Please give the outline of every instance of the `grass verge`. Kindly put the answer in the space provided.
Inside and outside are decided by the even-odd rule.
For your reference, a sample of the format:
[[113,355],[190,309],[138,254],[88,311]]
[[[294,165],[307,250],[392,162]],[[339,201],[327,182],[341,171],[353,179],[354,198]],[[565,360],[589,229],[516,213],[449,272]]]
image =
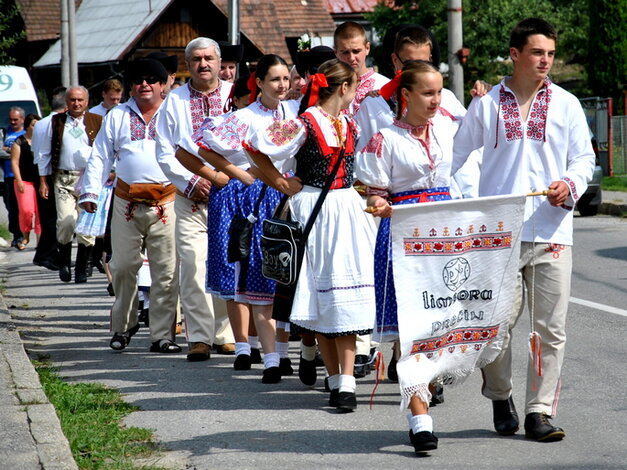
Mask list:
[[7,226],[3,224],[0,224],[0,238],[3,238],[8,241],[12,240],[13,236],[12,235],[9,231]]
[[603,177],[602,184],[602,189],[609,191],[618,191],[627,192],[627,176],[614,176],[610,177]]
[[103,469],[112,470],[125,470],[139,468],[146,470],[162,470],[162,467],[137,466],[133,460],[155,456],[160,451],[154,442],[152,432],[147,429],[133,427],[125,428],[121,423],[122,418],[139,408],[123,401],[119,392],[99,384],[85,383],[69,384],[60,379],[54,368],[47,362],[36,361],[35,366],[48,399],[55,408],[63,431],[69,442],[74,459],[81,470]]

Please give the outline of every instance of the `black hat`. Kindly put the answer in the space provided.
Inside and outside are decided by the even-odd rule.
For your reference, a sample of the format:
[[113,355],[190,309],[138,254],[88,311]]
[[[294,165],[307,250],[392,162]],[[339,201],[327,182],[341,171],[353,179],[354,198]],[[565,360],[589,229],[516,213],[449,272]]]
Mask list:
[[218,42],[221,53],[221,57],[222,61],[230,61],[238,63],[242,61],[244,52],[244,46],[240,44],[234,45],[229,44],[225,42]]
[[383,64],[382,71],[388,76],[394,77],[395,71],[392,66],[390,57],[393,52],[396,39],[399,33],[405,29],[416,28],[426,31],[431,39],[432,46],[431,61],[436,68],[439,68],[440,60],[440,50],[437,40],[429,30],[418,24],[402,24],[393,27],[388,30],[385,35],[382,44]]
[[297,54],[297,60],[296,67],[298,74],[304,78],[307,72],[311,75],[315,74],[319,66],[328,60],[335,59],[336,57],[334,50],[327,46],[316,46],[307,51],[299,51]]
[[169,74],[176,73],[178,68],[178,56],[174,55],[168,56],[165,52],[156,51],[158,52],[153,52],[147,55],[146,58],[156,60],[160,62],[164,67]]
[[154,77],[163,84],[167,83],[168,74],[165,68],[158,60],[146,58],[140,58],[128,64],[126,69],[125,80],[130,83],[134,83],[137,79]]

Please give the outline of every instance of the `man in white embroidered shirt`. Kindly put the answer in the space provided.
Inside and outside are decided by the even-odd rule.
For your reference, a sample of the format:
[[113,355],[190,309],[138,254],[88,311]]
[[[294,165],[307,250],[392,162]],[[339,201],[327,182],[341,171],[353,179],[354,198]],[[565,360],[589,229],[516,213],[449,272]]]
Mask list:
[[151,352],[174,353],[181,351],[172,334],[178,300],[175,249],[175,216],[174,211],[175,187],[168,180],[156,160],[156,121],[162,105],[161,93],[169,75],[159,61],[151,59],[140,59],[129,64],[125,76],[132,85],[132,98],[126,103],[117,106],[107,113],[101,131],[95,141],[93,150],[85,171],[83,192],[79,203],[88,212],[95,213],[102,188],[114,163],[116,167],[115,197],[111,206],[112,216],[111,226],[113,255],[110,265],[113,287],[116,298],[111,310],[111,328],[114,333],[109,346],[116,351],[124,350],[139,327],[137,312],[137,275],[143,263],[142,249],[145,245],[150,264],[151,277],[150,296],[150,330],[152,341]]
[[[565,436],[564,430],[554,425],[548,420],[556,415],[565,342],[565,324],[569,298],[572,263],[573,209],[580,195],[584,193],[594,169],[594,156],[584,113],[576,97],[551,82],[548,77],[554,59],[557,35],[552,25],[542,19],[530,18],[519,23],[512,32],[510,39],[510,54],[515,67],[513,73],[482,98],[472,103],[455,139],[452,175],[459,169],[472,150],[484,145],[483,160],[479,185],[479,195],[518,194],[548,189],[548,196],[527,197],[518,278],[518,297],[520,308],[514,310],[509,327],[513,328],[523,310],[523,284],[533,301],[532,315],[534,336],[541,344],[540,364],[543,374],[538,374],[531,359],[528,364],[527,379],[525,434],[527,438],[542,441],[558,441]],[[484,383],[482,394],[492,400],[495,430],[502,435],[513,435],[520,427],[512,396],[511,353],[508,334],[503,352],[496,361],[483,369]]]

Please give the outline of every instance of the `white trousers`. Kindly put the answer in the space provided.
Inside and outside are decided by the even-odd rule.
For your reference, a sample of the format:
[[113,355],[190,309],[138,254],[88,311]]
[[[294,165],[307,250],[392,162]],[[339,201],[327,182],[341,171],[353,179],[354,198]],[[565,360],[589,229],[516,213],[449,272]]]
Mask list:
[[[79,171],[66,172],[62,171],[56,172],[53,179],[54,191],[57,213],[57,220],[56,224],[57,232],[57,240],[59,244],[64,245],[72,242],[79,213],[82,209],[78,205],[79,195],[76,190],[76,185],[80,177]],[[76,233],[78,243],[88,246],[93,246],[95,242],[95,237]]]
[[511,332],[524,310],[523,298],[526,298],[528,311],[531,312],[533,299],[534,324],[530,327],[541,335],[541,349],[542,377],[538,376],[530,359],[527,368],[527,381],[525,414],[537,412],[552,416],[556,414],[559,397],[562,367],[566,337],[565,328],[570,292],[572,265],[572,250],[570,246],[535,243],[522,242],[515,305],[503,351],[496,361],[483,368],[484,383],[482,394],[492,400],[506,400],[512,393],[512,373]]
[[111,331],[123,333],[137,324],[138,302],[137,294],[138,286],[137,275],[143,263],[142,248],[145,246],[149,263],[151,279],[150,290],[150,333],[153,342],[163,339],[174,340],[173,331],[176,314],[178,286],[176,274],[175,239],[174,240],[176,216],[173,209],[174,203],[170,202],[162,206],[153,207],[142,204],[135,204],[116,197],[112,206],[111,239],[113,255],[110,264],[113,288],[116,296],[111,312]]
[[210,345],[217,344],[234,343],[233,335],[227,315],[225,302],[214,298],[205,291],[206,275],[206,263],[208,247],[207,228],[207,204],[196,202],[177,194],[174,204],[177,216],[176,231],[176,250],[180,263],[180,300],[185,323],[187,342],[202,342]]

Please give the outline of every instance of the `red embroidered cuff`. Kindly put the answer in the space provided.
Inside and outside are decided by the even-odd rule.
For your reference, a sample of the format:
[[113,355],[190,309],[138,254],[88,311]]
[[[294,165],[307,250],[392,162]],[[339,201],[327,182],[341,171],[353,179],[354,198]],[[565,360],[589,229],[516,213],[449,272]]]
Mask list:
[[197,175],[193,175],[188,184],[184,192],[184,195],[188,198],[190,198],[192,193],[193,193],[195,186],[195,185],[198,181],[200,177]]
[[263,155],[263,153],[259,151],[259,150],[251,146],[250,143],[246,142],[247,141],[242,141],[241,144],[244,149],[248,152],[254,155]]

